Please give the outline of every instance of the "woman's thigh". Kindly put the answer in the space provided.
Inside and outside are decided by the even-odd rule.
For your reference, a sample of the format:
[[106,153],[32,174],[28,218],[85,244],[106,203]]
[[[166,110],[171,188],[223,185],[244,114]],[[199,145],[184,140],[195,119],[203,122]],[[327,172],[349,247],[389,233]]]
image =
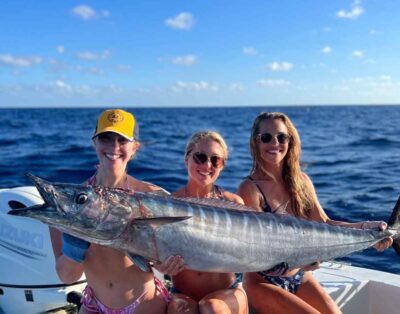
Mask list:
[[250,308],[254,310],[258,314],[286,314],[284,313],[291,314],[295,313],[302,314],[318,314],[319,312],[306,302],[294,294],[285,290],[282,288],[266,282],[258,282],[256,283],[246,284],[245,288],[249,302]]
[[200,300],[199,305],[199,310],[201,314],[207,314],[211,313],[216,314],[230,313],[235,314],[248,314],[248,303],[246,294],[243,288],[238,287],[240,288],[219,290],[209,294]]
[[334,301],[330,296],[323,288],[318,281],[312,274],[311,272],[305,272],[303,282],[300,286],[296,294],[300,298],[315,308],[322,313],[341,313],[340,309]]
[[176,314],[180,313],[191,314],[197,314],[199,313],[198,308],[198,303],[194,300],[187,296],[183,294],[176,294],[174,293],[168,306],[168,310],[167,313],[170,314]]

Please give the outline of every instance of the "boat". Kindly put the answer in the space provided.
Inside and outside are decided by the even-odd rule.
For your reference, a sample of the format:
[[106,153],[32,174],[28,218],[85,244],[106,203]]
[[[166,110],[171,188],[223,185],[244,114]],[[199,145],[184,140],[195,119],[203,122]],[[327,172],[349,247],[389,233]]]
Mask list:
[[0,311],[7,314],[26,313],[52,313],[63,311],[69,313],[74,313],[79,305],[80,295],[86,284],[84,275],[75,283],[68,285],[60,281],[55,269],[55,263],[48,226],[38,221],[29,218],[12,216],[7,214],[9,210],[44,203],[35,187],[30,186],[5,189],[0,189]]
[[[12,314],[17,313],[76,313],[79,303],[79,297],[86,283],[84,275],[77,283],[66,285],[60,281],[55,270],[55,263],[50,238],[48,226],[36,220],[24,217],[11,216],[7,214],[9,210],[43,203],[38,191],[32,186],[0,189],[0,313]],[[396,314],[400,312],[400,275],[358,267],[335,261],[322,263],[319,269],[314,271],[314,275],[339,306],[344,314]],[[163,275],[157,272],[156,276],[163,280]]]
[[350,265],[337,262],[323,262],[318,270],[314,271],[314,274],[321,284],[335,301],[344,314],[356,314],[360,313],[367,314],[396,314],[400,313],[400,275]]

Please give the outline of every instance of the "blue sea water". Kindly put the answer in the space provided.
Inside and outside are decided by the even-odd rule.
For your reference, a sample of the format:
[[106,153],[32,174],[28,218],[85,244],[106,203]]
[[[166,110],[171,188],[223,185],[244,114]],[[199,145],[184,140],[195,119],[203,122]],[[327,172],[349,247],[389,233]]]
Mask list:
[[[329,106],[295,107],[201,108],[128,109],[137,117],[140,128],[141,149],[130,165],[129,172],[140,179],[152,182],[170,191],[174,191],[185,184],[187,175],[183,160],[183,152],[187,140],[193,132],[205,129],[217,130],[224,136],[230,148],[227,166],[217,182],[227,190],[235,191],[241,181],[249,172],[251,163],[248,145],[250,131],[254,118],[262,111],[281,111],[290,116],[300,133],[303,148],[302,159],[303,169],[313,180],[320,201],[330,218],[354,222],[364,220],[387,220],[400,193],[400,106]],[[5,188],[32,184],[24,177],[24,173],[29,172],[52,181],[80,183],[94,173],[96,158],[91,142],[96,120],[103,109],[0,109],[0,188]],[[356,265],[400,274],[400,259],[391,248],[379,254],[373,248],[341,259]]]

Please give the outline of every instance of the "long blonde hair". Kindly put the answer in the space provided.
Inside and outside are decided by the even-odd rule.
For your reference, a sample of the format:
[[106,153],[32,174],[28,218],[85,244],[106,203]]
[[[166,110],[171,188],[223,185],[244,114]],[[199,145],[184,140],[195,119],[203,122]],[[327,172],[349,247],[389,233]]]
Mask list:
[[294,213],[297,217],[307,218],[309,211],[316,205],[315,198],[311,190],[305,185],[304,175],[301,170],[300,162],[301,150],[301,142],[297,130],[287,115],[279,112],[263,112],[258,115],[253,124],[250,140],[250,149],[252,157],[252,168],[250,174],[252,174],[257,170],[267,174],[269,172],[264,168],[263,163],[259,149],[257,138],[260,131],[260,126],[261,122],[271,119],[278,119],[282,121],[287,128],[290,139],[287,153],[283,161],[282,178],[289,192],[291,199],[291,206]]
[[222,136],[222,135],[215,131],[209,131],[205,130],[207,131],[200,131],[193,133],[186,146],[184,157],[186,162],[188,156],[191,152],[196,144],[203,140],[209,140],[214,141],[220,145],[223,151],[224,156],[223,157],[225,161],[227,160],[228,156],[228,148],[226,143]]

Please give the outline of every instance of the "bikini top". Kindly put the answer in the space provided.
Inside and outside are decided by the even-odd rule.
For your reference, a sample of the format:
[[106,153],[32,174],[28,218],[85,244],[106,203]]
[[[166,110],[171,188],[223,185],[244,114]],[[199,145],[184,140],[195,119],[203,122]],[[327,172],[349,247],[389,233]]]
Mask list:
[[287,214],[286,208],[289,203],[289,201],[286,202],[277,207],[275,210],[272,210],[272,209],[268,203],[267,199],[261,188],[257,182],[257,181],[252,178],[251,176],[247,176],[246,178],[253,182],[262,196],[264,205],[263,206],[262,208],[263,212],[277,213],[282,214]]
[[223,194],[223,190],[220,186],[216,185],[214,185],[214,193],[213,198],[220,199],[222,200],[225,199]]

